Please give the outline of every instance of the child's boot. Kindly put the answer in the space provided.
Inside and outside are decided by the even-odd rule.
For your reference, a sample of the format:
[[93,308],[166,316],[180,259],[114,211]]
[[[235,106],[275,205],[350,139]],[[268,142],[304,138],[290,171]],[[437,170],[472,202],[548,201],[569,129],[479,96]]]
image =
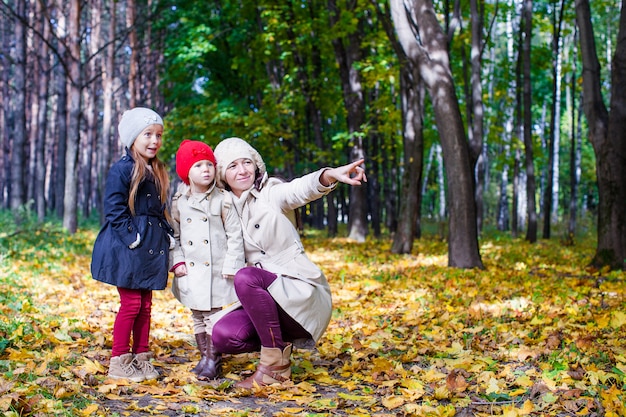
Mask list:
[[132,352],[115,357],[111,357],[109,366],[108,377],[114,379],[127,379],[133,382],[140,382],[146,379],[144,373],[136,366]]
[[152,352],[143,352],[135,355],[135,360],[136,366],[139,370],[144,376],[146,380],[155,379],[160,375],[158,371],[154,368],[150,360],[154,357]]
[[217,352],[212,342],[211,334],[206,334],[206,345],[205,352],[204,356],[206,359],[201,370],[197,374],[199,379],[214,379],[220,376],[221,370],[221,354]]
[[190,371],[196,374],[199,374],[205,366],[207,359],[206,355],[207,343],[207,333],[203,332],[195,334],[195,338],[199,352],[200,350],[201,358],[197,365]]

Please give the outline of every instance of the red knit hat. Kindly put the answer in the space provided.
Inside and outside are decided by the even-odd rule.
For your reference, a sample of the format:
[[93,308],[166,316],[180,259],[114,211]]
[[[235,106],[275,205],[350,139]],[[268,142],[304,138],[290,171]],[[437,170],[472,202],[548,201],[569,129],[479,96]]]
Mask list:
[[176,154],[176,172],[185,184],[189,184],[189,179],[188,175],[191,168],[196,162],[204,160],[209,160],[216,166],[216,159],[210,146],[202,142],[185,139],[182,141]]

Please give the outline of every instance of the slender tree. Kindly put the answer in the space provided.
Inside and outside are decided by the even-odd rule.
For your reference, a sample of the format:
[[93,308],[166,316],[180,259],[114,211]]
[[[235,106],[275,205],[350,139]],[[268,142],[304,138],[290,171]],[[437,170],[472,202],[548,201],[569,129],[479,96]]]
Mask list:
[[[337,36],[332,40],[339,69],[345,107],[347,111],[347,121],[351,142],[349,154],[352,161],[365,158],[362,129],[365,121],[365,111],[364,92],[357,64],[362,59],[361,48],[361,35],[358,28],[354,28],[343,37]],[[365,241],[368,229],[367,214],[367,185],[357,187],[351,187],[350,192],[348,231],[349,238],[359,242]],[[358,2],[347,2],[350,8],[347,10],[338,8],[335,0],[328,0],[331,29],[337,26],[341,20],[341,13],[353,12]]]
[[16,10],[17,16],[20,22],[15,27],[15,44],[13,58],[15,65],[15,70],[13,74],[13,89],[12,100],[13,106],[12,110],[14,117],[13,134],[13,138],[11,150],[11,166],[9,182],[11,190],[10,196],[11,208],[16,216],[18,215],[18,209],[25,204],[25,183],[26,173],[25,164],[26,160],[25,155],[26,139],[27,135],[26,128],[26,41],[26,26],[27,22],[26,13],[26,3],[18,1]]
[[527,219],[527,227],[526,240],[532,243],[536,242],[537,238],[537,224],[536,201],[535,193],[536,191],[534,167],[534,158],[532,132],[532,114],[531,109],[532,105],[531,82],[531,48],[532,26],[532,15],[533,5],[532,0],[523,0],[522,5],[522,22],[523,34],[522,51],[523,73],[523,130],[526,180]]
[[401,192],[399,196],[399,212],[397,226],[395,230],[391,252],[395,253],[404,254],[412,252],[414,239],[418,236],[418,231],[420,208],[423,194],[420,189],[422,181],[424,145],[423,141],[423,113],[425,90],[417,66],[410,60],[398,39],[391,20],[391,11],[387,2],[384,11],[378,4],[374,2],[380,19],[390,42],[400,62],[400,87],[402,122],[403,168],[401,179]]

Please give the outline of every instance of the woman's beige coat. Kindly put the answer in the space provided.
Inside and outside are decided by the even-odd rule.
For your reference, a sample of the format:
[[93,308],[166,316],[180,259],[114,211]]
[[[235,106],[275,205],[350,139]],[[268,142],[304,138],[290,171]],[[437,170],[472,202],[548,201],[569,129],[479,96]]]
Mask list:
[[260,190],[252,189],[243,193],[239,199],[233,195],[233,207],[241,217],[247,265],[259,267],[277,274],[279,278],[269,287],[269,292],[278,304],[310,333],[317,342],[326,329],[331,318],[332,304],[330,287],[322,271],[306,255],[297,230],[285,214],[323,196],[333,190],[334,186],[326,187],[320,184],[319,179],[323,169],[288,182],[283,182],[275,178],[268,179]]
[[[214,186],[202,197],[194,196],[185,184],[181,184],[172,201],[171,209],[173,221],[174,236],[176,243],[175,248],[170,253],[170,266],[174,267],[185,262],[188,274],[181,277],[174,277],[172,285],[172,293],[182,304],[191,309],[205,311],[229,305],[237,301],[232,277],[245,263],[243,241],[240,222],[235,211],[223,208],[226,192]],[[230,275],[232,278],[226,278],[222,275]]]

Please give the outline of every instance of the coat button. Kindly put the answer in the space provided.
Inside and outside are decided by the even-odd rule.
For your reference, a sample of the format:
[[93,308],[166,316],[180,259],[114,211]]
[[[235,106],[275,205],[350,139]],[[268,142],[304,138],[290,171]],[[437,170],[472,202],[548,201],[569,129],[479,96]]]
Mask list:
[[194,262],[189,262],[190,267],[193,267],[195,265]]
[[152,196],[151,192],[150,194],[149,192],[146,196],[149,198]]
[[153,249],[151,249],[147,252],[150,252],[148,253],[152,255],[154,253]]
[[191,246],[193,245],[193,242],[192,241],[188,241],[188,245]]
[[254,226],[257,230],[258,228],[259,230],[260,226],[259,224],[255,224]]
[[192,219],[190,218],[188,218],[186,219],[187,223],[191,223],[192,221]]
[[202,220],[203,222],[207,222],[208,218],[207,220],[207,217],[203,217]]
[[206,239],[202,242],[204,242],[204,244],[208,244],[210,242]]
[[209,262],[204,262],[204,265],[208,267],[210,264]]
[[162,255],[164,255],[164,250],[160,250],[159,254],[160,253]]
[[152,226],[152,222],[150,221],[148,221],[148,225],[151,226]]

